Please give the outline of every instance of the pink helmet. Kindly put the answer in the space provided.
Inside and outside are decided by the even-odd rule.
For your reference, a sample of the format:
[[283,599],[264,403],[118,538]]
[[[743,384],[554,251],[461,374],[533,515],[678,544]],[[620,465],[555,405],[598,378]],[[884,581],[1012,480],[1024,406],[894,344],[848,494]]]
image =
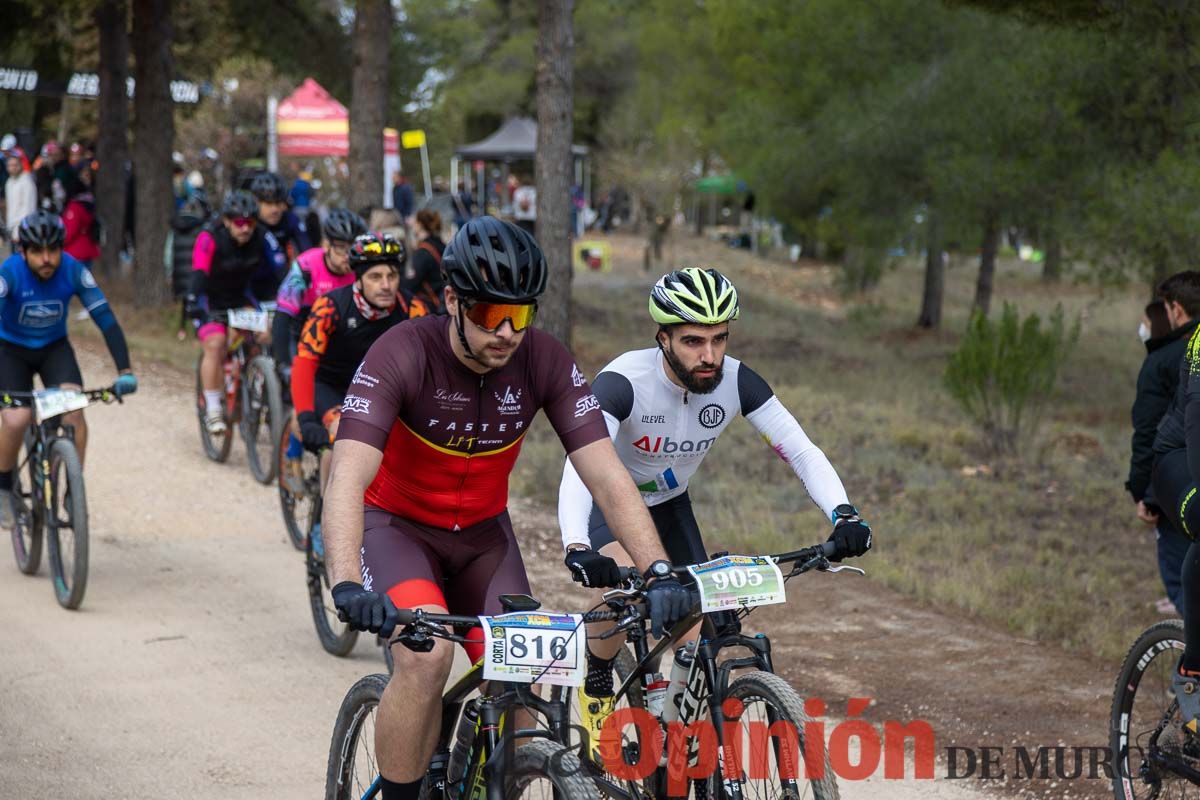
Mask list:
[[39,154],[44,158],[51,158],[58,154],[61,150],[60,145],[54,140],[49,140],[44,143]]

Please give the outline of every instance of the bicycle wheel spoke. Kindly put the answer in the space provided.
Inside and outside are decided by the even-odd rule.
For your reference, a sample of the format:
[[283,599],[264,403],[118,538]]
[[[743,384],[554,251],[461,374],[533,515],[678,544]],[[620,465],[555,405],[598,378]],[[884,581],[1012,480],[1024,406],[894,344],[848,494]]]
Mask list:
[[376,707],[373,707],[362,719],[356,742],[355,752],[353,756],[353,778],[357,796],[361,797],[371,787],[379,773],[374,751]]

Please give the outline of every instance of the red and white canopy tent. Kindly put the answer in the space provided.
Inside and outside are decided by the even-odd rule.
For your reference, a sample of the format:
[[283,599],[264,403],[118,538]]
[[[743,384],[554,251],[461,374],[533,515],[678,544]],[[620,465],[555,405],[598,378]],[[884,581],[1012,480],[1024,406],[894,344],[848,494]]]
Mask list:
[[[349,150],[349,129],[348,110],[311,77],[306,79],[293,93],[279,103],[274,116],[277,153],[282,156],[305,157],[347,157]],[[391,207],[391,174],[400,169],[400,138],[396,129],[384,128],[384,207]]]

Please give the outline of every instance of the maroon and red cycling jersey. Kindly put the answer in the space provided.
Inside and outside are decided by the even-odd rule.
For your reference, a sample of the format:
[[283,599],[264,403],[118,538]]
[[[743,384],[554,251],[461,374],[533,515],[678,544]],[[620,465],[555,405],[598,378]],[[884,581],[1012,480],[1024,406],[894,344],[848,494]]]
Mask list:
[[362,442],[383,451],[383,463],[365,495],[366,504],[420,523],[444,529],[463,529],[502,513],[507,505],[508,479],[533,416],[543,410],[568,453],[609,436],[596,399],[567,349],[549,334],[531,327],[506,366],[481,375],[460,362],[450,346],[453,320],[444,316],[413,319],[390,330],[373,344],[352,380],[343,404],[338,438]]

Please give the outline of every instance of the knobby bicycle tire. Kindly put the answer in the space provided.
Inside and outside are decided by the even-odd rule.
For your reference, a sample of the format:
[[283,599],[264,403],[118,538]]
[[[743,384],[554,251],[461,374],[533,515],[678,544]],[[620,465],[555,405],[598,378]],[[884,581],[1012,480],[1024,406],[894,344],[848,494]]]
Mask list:
[[[282,514],[290,542],[297,550],[306,551],[309,526],[307,517],[311,516],[311,507],[305,505],[305,501],[310,499],[308,495],[310,481],[307,471],[302,471],[301,481],[303,481],[305,494],[297,494],[290,489],[288,483],[289,478],[286,455],[290,434],[289,425],[284,424],[276,450],[276,478]],[[301,457],[302,470],[312,456],[305,450]]]
[[[798,790],[797,800],[837,800],[839,796],[835,775],[831,768],[827,748],[821,747],[824,758],[823,772],[819,777],[806,776],[803,762],[805,724],[811,720],[803,710],[803,702],[792,686],[784,679],[772,673],[756,671],[741,675],[730,684],[722,701],[735,698],[747,705],[754,699],[759,699],[770,705],[778,715],[779,720],[789,722],[797,732],[798,757],[801,763],[797,764]],[[707,780],[708,797],[719,797],[721,776],[717,775]],[[760,795],[743,791],[748,795],[756,797]]]
[[[1137,737],[1143,730],[1132,730],[1134,704],[1141,682],[1151,663],[1159,658],[1166,658],[1168,667],[1173,670],[1179,656],[1182,652],[1185,638],[1183,622],[1178,619],[1170,619],[1154,624],[1141,633],[1126,655],[1114,687],[1109,729],[1111,751],[1113,758],[1113,795],[1119,800],[1149,796],[1151,789],[1140,777],[1138,769],[1140,756],[1137,752]],[[1162,686],[1143,692],[1144,702],[1150,714],[1139,722],[1153,724],[1164,714],[1171,702],[1157,692]],[[1183,797],[1200,797],[1200,786],[1187,794],[1173,795]],[[1172,792],[1177,787],[1183,792],[1183,781],[1172,781]]]
[[[326,562],[314,553],[312,547],[312,537],[308,535],[306,545],[306,576],[312,616],[319,640],[326,652],[339,657],[344,657],[352,651],[357,641],[358,633],[344,623],[330,621],[330,611],[333,607]],[[318,521],[321,511],[321,504],[318,499],[313,508],[313,513]]]
[[263,485],[270,484],[275,478],[277,463],[275,448],[285,427],[282,394],[279,380],[273,360],[266,356],[259,355],[250,360],[245,369],[241,386],[242,400],[242,412],[239,428],[247,450],[247,457],[252,475]]
[[34,484],[41,472],[40,466],[30,454],[34,452],[34,440],[32,434],[27,430],[25,436],[25,448],[29,487],[26,492],[20,471],[15,471],[13,492],[18,497],[23,508],[15,515],[14,524],[11,535],[15,559],[19,570],[25,575],[35,575],[39,570],[43,548],[44,534],[44,515],[40,504],[37,500],[38,493]]
[[[50,468],[51,512],[47,518],[48,554],[52,581],[58,601],[65,609],[76,609],[81,604],[86,590],[88,573],[88,515],[82,466],[74,443],[70,439],[60,438],[51,441],[49,456]],[[66,535],[70,536],[73,555],[69,568],[63,562],[63,546]]]
[[378,766],[373,762],[363,766],[366,785],[354,785],[357,750],[364,724],[370,713],[377,707],[388,682],[388,675],[372,674],[359,679],[347,693],[339,709],[331,740],[326,779],[325,800],[359,800],[378,773]]
[[553,789],[553,796],[565,800],[599,800],[599,794],[594,784],[587,776],[576,754],[559,743],[544,739],[537,739],[516,749],[513,765],[504,772],[505,799],[521,797],[521,792],[535,782],[548,782]]
[[[233,438],[233,430],[227,418],[226,432],[216,437],[209,433],[206,424],[206,406],[200,372],[202,357],[197,361],[196,374],[197,414],[202,445],[205,454],[209,459],[222,464],[228,459],[231,449]],[[223,402],[224,407],[224,391],[222,390]]]

